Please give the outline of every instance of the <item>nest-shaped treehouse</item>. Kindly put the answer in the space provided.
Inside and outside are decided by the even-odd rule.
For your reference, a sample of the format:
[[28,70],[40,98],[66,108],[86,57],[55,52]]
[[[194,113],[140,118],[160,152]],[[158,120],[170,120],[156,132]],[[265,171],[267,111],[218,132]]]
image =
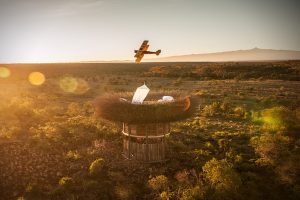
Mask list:
[[[189,96],[183,96],[177,93],[169,94],[170,95],[168,100],[159,99],[166,93],[154,93],[147,96],[146,100],[141,103],[133,103],[134,101],[126,100],[133,96],[129,94],[120,93],[120,94],[107,95],[97,99],[96,104],[96,109],[98,116],[111,121],[124,123],[122,132],[123,136],[123,154],[127,159],[151,163],[154,162],[162,162],[167,159],[168,147],[166,138],[170,133],[170,122],[182,120],[191,116],[195,108],[194,103]],[[174,97],[174,99],[169,99]]]

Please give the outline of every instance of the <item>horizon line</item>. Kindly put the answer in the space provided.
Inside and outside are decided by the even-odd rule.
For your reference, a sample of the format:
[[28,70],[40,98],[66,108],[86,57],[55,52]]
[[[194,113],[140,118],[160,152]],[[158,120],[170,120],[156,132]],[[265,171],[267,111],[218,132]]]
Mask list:
[[[205,53],[198,53],[186,54],[174,55],[166,56],[158,58],[146,58],[143,63],[149,63],[154,62],[152,63],[157,63],[164,62],[162,63],[169,62],[171,63],[176,62],[183,62],[181,63],[190,62],[194,62],[192,63],[199,62],[255,62],[266,61],[264,62],[271,61],[289,61],[289,59],[279,60],[247,60],[249,61],[245,60],[240,61],[236,60],[228,61],[152,61],[150,60],[157,59],[161,59],[177,57],[186,56],[197,55],[201,55],[225,53],[241,51],[259,50],[263,50],[284,51],[289,51],[300,52],[300,50],[277,49],[275,49],[265,48],[253,47],[255,48],[247,49],[230,50],[224,51],[220,51]],[[86,63],[135,63],[133,58],[132,60],[125,59],[123,60],[90,60],[70,61],[64,61],[44,62],[6,62],[0,63],[0,65],[4,65],[6,64],[10,65],[15,64],[65,64]],[[291,59],[294,60],[300,60],[300,59]]]

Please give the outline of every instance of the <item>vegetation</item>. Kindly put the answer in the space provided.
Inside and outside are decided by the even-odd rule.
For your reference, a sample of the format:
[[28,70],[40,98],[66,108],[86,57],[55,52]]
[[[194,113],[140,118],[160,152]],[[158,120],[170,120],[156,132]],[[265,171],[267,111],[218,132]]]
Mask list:
[[299,61],[290,62],[286,61],[287,62],[278,62],[270,63],[264,62],[260,63],[242,62],[212,63],[192,63],[184,65],[164,64],[157,66],[151,67],[148,72],[145,72],[145,76],[175,77],[189,77],[203,80],[216,79],[229,79],[242,80],[254,78],[256,79],[260,78],[265,79],[273,79],[296,80],[300,80],[299,73]]
[[100,176],[102,172],[104,164],[104,160],[101,158],[99,158],[94,161],[92,163],[89,168],[89,171],[90,175],[95,176]]
[[225,159],[219,160],[218,160],[214,158],[213,159],[207,162],[203,167],[203,173],[204,179],[208,184],[210,187],[214,192],[213,192],[216,197],[216,199],[222,199],[226,198],[231,199],[238,193],[238,190],[241,185],[241,180],[239,174],[234,171],[233,167],[234,166]]
[[[293,200],[300,199],[300,102],[299,61],[289,61],[288,62],[258,63],[147,63],[139,65],[129,64],[95,64],[17,65],[5,65],[13,72],[10,77],[0,79],[0,193],[1,199],[125,199],[173,199],[190,200],[241,199],[245,200],[264,199],[282,199]],[[188,119],[171,123],[171,132],[167,139],[169,148],[167,162],[154,164],[138,163],[125,160],[122,156],[121,123],[114,123],[98,117],[94,106],[95,98],[109,94],[132,92],[145,81],[151,92],[175,91],[180,94],[187,93],[196,98],[195,112]],[[39,86],[30,85],[26,79],[30,71],[40,71],[46,76],[46,82]],[[74,88],[73,82],[82,85],[80,88]],[[128,116],[134,116],[135,112],[129,111]],[[65,77],[71,77],[73,81],[66,81]]]

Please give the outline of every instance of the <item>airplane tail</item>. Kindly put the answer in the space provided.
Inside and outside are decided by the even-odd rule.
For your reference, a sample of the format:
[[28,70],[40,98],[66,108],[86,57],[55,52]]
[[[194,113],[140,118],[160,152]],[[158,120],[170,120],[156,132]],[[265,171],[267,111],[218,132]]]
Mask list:
[[159,54],[160,56],[161,51],[162,50],[157,50],[155,54],[158,56]]

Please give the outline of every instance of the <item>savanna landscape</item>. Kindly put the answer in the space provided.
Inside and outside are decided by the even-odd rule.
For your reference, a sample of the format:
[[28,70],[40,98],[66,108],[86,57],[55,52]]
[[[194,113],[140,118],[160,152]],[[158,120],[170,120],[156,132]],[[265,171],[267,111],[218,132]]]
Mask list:
[[[126,63],[12,64],[0,64],[0,199],[136,199],[171,199],[192,200],[239,199],[252,200],[256,199],[295,200],[300,198],[300,75],[300,61],[276,61],[272,62],[222,62]],[[163,92],[173,91],[190,95],[197,100],[196,108],[192,116],[187,119],[171,123],[170,134],[167,138],[168,152],[166,161],[157,163],[144,163],[125,159],[122,154],[122,124],[104,119],[97,115],[95,108],[95,99],[107,94],[132,93],[145,82],[152,92]],[[38,72],[38,76],[29,76],[33,72]]]

